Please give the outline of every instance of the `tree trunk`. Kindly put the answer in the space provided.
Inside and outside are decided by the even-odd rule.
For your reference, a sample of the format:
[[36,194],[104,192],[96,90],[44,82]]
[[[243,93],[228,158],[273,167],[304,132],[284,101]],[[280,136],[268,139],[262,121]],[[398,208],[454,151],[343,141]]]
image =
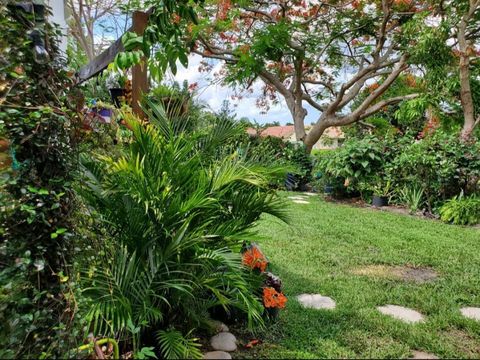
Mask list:
[[463,140],[468,140],[472,133],[476,124],[474,110],[470,81],[470,58],[468,42],[466,36],[467,20],[465,15],[459,24],[458,35],[458,40],[460,55],[459,63],[460,83],[460,97],[464,115],[464,124],[460,135]]
[[294,128],[297,141],[305,142],[306,135],[304,122],[307,112],[303,107],[297,105],[295,100],[292,95],[291,99],[286,97],[286,102],[292,116],[294,123]]
[[307,135],[304,142],[306,146],[307,153],[311,153],[313,147],[318,141],[326,129],[331,126],[325,117],[322,115],[319,119],[315,124]]

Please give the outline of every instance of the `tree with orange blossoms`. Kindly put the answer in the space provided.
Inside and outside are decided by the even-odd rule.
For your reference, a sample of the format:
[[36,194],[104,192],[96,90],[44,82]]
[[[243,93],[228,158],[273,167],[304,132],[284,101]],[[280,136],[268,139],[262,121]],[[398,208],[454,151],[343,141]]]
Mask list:
[[[264,91],[257,103],[266,110],[282,96],[293,118],[297,140],[303,141],[310,150],[328,127],[347,125],[361,121],[384,108],[418,97],[416,93],[379,99],[409,66],[409,51],[416,46],[415,36],[408,35],[408,28],[424,14],[430,11],[425,1],[409,0],[301,1],[297,0],[267,1],[256,0],[248,1],[220,0],[208,3],[198,10],[199,24],[191,27],[185,39],[185,45],[190,46],[191,52],[203,57],[206,63],[221,60],[224,64],[224,71],[218,75],[224,83],[233,85],[242,89],[249,89],[256,80],[273,91]],[[317,113],[317,120],[309,134],[305,130],[306,108]],[[373,83],[379,84],[357,107],[352,106],[364,89]]]

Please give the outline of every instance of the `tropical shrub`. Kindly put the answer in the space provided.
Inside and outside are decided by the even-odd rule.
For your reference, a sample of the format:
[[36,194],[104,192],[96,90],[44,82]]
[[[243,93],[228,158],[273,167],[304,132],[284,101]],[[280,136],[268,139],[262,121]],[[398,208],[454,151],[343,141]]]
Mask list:
[[477,196],[464,197],[461,195],[448,200],[440,209],[440,215],[443,222],[450,223],[457,225],[475,225],[480,223],[480,198]]
[[366,136],[360,139],[353,138],[346,141],[342,147],[331,153],[325,154],[318,163],[317,168],[322,175],[322,181],[337,185],[337,192],[353,195],[360,193],[363,197],[376,193],[385,193],[388,183],[395,192],[399,201],[408,205],[412,211],[417,211],[425,202],[430,212],[438,211],[437,207],[446,200],[463,192],[467,194],[480,193],[480,142],[464,143],[456,136],[438,130],[420,139],[416,139],[408,134],[403,136],[387,137],[383,139],[371,136]]
[[[191,131],[189,127],[178,128],[179,121],[169,119],[160,106],[150,102],[146,110],[149,116],[149,125],[143,125],[132,121],[133,141],[119,158],[101,156],[97,161],[84,160],[87,187],[81,190],[89,206],[97,215],[112,238],[103,244],[105,256],[85,272],[85,293],[95,300],[88,317],[96,334],[108,335],[117,338],[139,350],[140,345],[151,345],[156,341],[149,334],[156,334],[163,357],[175,352],[166,348],[169,339],[179,338],[178,331],[183,335],[181,342],[186,348],[180,356],[196,356],[195,343],[189,336],[195,328],[208,326],[209,310],[220,307],[228,313],[233,311],[244,315],[250,329],[261,324],[263,308],[260,296],[254,294],[263,279],[243,267],[240,252],[243,244],[249,239],[250,229],[263,212],[284,218],[280,202],[268,187],[269,181],[275,176],[285,176],[282,168],[266,168],[245,160],[235,152],[225,157],[218,156],[218,149],[243,130],[230,123],[218,123],[201,132]],[[131,322],[137,331],[133,334],[127,325]],[[163,331],[177,331],[169,336]]]
[[463,192],[468,194],[479,191],[478,182],[480,178],[480,144],[476,143],[468,144],[461,142],[456,135],[451,135],[438,131],[433,134],[417,141],[413,141],[402,147],[402,151],[396,156],[391,165],[396,176],[397,184],[418,184],[424,191],[425,198],[430,211],[444,201]]
[[390,144],[382,142],[383,141],[373,136],[369,136],[359,140],[353,139],[345,141],[343,146],[332,152],[326,155],[319,161],[318,167],[325,178],[334,179],[336,183],[344,184],[343,190],[350,193],[356,193],[364,191],[371,186],[376,179],[383,179],[386,170],[384,165],[389,162],[392,152],[390,148]]

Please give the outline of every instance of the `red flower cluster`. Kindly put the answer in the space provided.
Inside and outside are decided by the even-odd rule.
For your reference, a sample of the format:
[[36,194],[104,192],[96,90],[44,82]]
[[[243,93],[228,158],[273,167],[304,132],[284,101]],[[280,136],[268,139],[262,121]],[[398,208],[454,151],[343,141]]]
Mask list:
[[274,288],[270,287],[265,287],[263,290],[263,302],[265,307],[268,308],[284,308],[286,304],[287,300],[286,296],[282,293],[281,292],[277,292]]
[[249,268],[254,269],[258,268],[260,271],[264,272],[265,271],[268,264],[268,262],[263,254],[257,247],[253,246],[250,249],[246,250],[243,254],[242,263],[246,266],[251,267]]

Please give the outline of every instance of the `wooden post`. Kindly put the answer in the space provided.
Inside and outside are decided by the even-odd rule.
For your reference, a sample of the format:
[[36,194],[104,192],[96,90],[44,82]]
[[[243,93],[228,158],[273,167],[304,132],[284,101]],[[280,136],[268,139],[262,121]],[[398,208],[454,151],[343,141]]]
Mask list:
[[[140,102],[142,95],[147,93],[149,89],[148,83],[147,64],[146,59],[142,57],[142,60],[140,64],[134,66],[132,70],[132,109],[135,114],[143,119],[144,115],[140,106]],[[139,35],[143,35],[148,23],[149,14],[144,12],[134,11],[132,18],[132,30]]]

